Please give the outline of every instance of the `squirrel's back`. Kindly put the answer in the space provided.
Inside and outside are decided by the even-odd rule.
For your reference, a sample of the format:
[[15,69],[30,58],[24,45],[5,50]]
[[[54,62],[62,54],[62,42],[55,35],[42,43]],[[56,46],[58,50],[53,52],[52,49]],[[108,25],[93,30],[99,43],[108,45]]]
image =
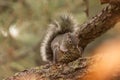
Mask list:
[[57,19],[59,20],[56,20],[52,23],[50,24],[46,34],[41,45],[40,50],[41,56],[44,62],[45,61],[52,61],[53,59],[53,52],[51,48],[51,43],[55,37],[61,34],[67,33],[68,32],[72,32],[76,29],[77,25],[77,24],[74,18],[69,14],[66,14],[61,16]]

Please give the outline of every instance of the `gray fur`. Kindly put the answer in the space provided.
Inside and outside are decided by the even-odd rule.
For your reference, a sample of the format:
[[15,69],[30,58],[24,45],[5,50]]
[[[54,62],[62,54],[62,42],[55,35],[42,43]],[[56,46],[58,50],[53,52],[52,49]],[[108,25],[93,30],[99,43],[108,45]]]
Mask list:
[[77,24],[74,18],[69,14],[65,14],[61,16],[57,19],[59,20],[54,21],[53,23],[49,25],[49,29],[48,29],[46,34],[41,45],[40,50],[40,51],[43,61],[47,61],[48,62],[53,60],[53,52],[51,48],[51,43],[55,37],[61,34],[63,34],[69,32],[74,32],[76,28]]

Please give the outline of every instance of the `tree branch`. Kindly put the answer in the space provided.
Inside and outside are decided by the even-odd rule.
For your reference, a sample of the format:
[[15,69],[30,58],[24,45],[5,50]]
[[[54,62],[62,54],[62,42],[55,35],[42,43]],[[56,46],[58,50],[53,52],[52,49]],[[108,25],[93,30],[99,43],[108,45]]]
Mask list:
[[114,27],[114,26],[120,18],[120,7],[114,5],[114,6],[109,5],[101,11],[102,12],[95,16],[95,17],[84,24],[80,26],[80,28],[74,33],[77,34],[80,40],[79,46],[83,46],[81,47],[85,48],[87,44],[93,41],[93,40],[101,35],[111,28]]
[[42,66],[32,69],[26,70],[16,74],[16,75],[6,79],[7,80],[58,80],[60,79],[65,80],[69,79],[67,80],[76,80],[78,77],[78,75],[80,79],[80,74],[84,74],[82,73],[86,72],[86,70],[88,66],[89,65],[92,63],[89,63],[93,61],[89,61],[92,59],[90,58],[79,58],[79,59],[75,61],[68,64],[60,65],[62,64],[48,65]]

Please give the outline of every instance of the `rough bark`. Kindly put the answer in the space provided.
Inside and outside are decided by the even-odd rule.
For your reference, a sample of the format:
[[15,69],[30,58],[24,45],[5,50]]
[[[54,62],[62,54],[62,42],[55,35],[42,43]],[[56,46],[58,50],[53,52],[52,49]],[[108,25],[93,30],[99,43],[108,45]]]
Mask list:
[[[94,57],[85,58],[80,58],[74,61],[67,64],[49,64],[42,66],[26,70],[23,71],[18,73],[15,75],[4,80],[86,80],[82,78],[89,72],[89,68],[95,61],[94,59],[95,55]],[[118,5],[109,5],[104,9],[102,10],[100,14],[99,14],[91,20],[80,26],[81,28],[76,31],[75,33],[79,36],[80,40],[80,46],[85,47],[88,43],[92,41],[99,36],[105,32],[109,29],[112,28],[119,19],[120,17],[120,6]],[[120,79],[119,75],[113,75],[113,79],[111,80],[118,80]],[[117,0],[118,2],[120,1],[118,0]]]
[[6,79],[7,80],[68,80],[66,79],[71,80],[75,80],[79,78],[80,76],[80,74],[82,74],[81,76],[87,71],[86,67],[87,69],[88,65],[90,65],[90,62],[92,62],[90,58],[79,58],[79,59],[75,61],[68,64],[62,64],[64,65],[58,64],[50,65],[46,65],[34,68],[34,69],[25,70],[21,72],[16,74],[16,75]]
[[115,25],[118,20],[119,22],[120,16],[120,7],[115,5],[109,5],[105,8],[97,15],[95,17],[84,24],[80,26],[80,28],[75,32],[78,36],[80,40],[79,46],[83,46],[81,47],[85,48],[87,44],[93,41],[93,40],[101,35],[111,28],[115,26],[113,25]]

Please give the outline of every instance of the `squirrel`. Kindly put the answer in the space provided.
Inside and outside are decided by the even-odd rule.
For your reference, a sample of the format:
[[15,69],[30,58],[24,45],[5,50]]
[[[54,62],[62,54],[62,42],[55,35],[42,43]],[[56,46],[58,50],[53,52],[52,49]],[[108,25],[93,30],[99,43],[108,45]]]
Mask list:
[[[81,54],[82,49],[78,47],[78,44],[79,40],[73,35],[74,31],[78,28],[78,26],[75,19],[69,14],[68,16],[68,14],[64,14],[64,15],[59,16],[58,20],[56,20],[52,23],[49,26],[49,28],[44,38],[40,48],[40,51],[42,58],[43,61],[52,62],[57,63],[55,62],[60,62],[64,63],[64,62],[66,63],[74,60],[78,58]],[[71,53],[73,54],[70,54]]]

